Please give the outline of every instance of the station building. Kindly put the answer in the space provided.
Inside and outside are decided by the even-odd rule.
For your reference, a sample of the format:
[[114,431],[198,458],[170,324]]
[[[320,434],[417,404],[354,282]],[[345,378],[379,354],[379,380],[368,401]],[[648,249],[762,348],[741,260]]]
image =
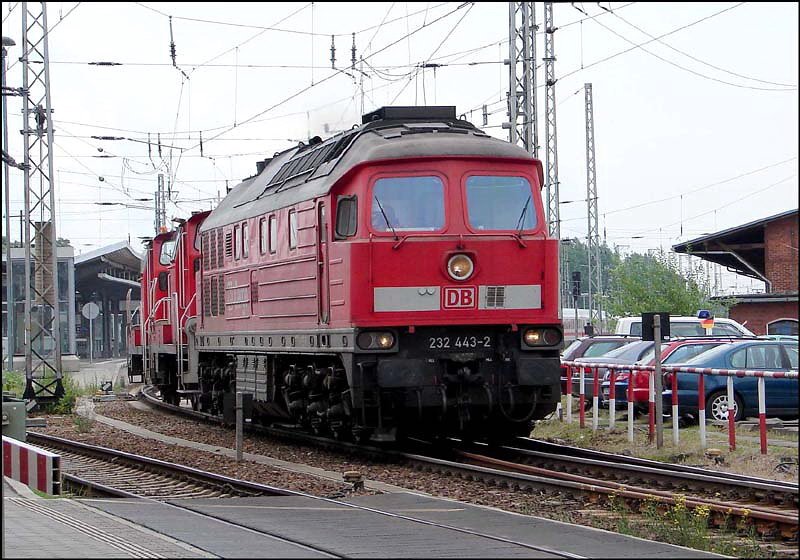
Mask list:
[[729,317],[743,324],[755,334],[798,334],[798,208],[672,246],[673,251],[692,255],[725,266],[728,270],[765,282],[765,293],[734,295],[735,302],[729,311]]
[[76,256],[75,261],[75,302],[78,318],[76,344],[77,353],[82,358],[88,358],[90,350],[89,337],[89,320],[80,312],[86,303],[93,302],[100,308],[100,313],[92,325],[91,331],[93,339],[91,349],[94,358],[118,358],[127,356],[127,328],[129,320],[129,313],[139,304],[140,294],[141,257],[125,240]]
[[[140,298],[141,257],[125,240],[75,257],[73,246],[57,247],[62,365],[66,372],[79,370],[79,359],[89,359],[89,320],[82,315],[81,310],[86,303],[93,302],[99,306],[101,312],[92,325],[94,359],[125,357],[126,353],[126,335],[129,301],[131,310],[138,306]],[[8,280],[6,254],[2,254],[2,328],[3,360],[5,364],[8,345],[13,341],[15,370],[24,371],[25,285],[24,263],[26,258],[24,248],[11,248],[12,305],[8,306],[6,288]],[[7,314],[10,310],[13,321],[13,337],[7,331]]]

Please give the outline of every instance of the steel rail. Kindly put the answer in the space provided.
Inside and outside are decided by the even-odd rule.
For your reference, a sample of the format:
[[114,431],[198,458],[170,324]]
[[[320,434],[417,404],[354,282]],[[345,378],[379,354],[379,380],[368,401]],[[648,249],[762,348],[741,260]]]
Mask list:
[[[679,500],[675,496],[675,492],[670,492],[640,487],[537,467],[466,452],[459,452],[464,457],[482,463],[488,464],[514,472],[518,472],[551,477],[592,486],[597,492],[601,487],[604,494],[612,494],[622,497],[636,499],[654,499],[661,503],[675,506]],[[798,519],[796,514],[790,515],[780,511],[758,506],[744,507],[740,504],[718,501],[697,497],[685,497],[685,504],[694,508],[705,506],[716,512],[732,514],[742,517],[750,517],[767,521],[798,526]]]
[[[108,462],[117,467],[123,466],[139,470],[145,469],[156,472],[170,478],[182,477],[191,479],[194,483],[215,488],[228,488],[236,492],[248,495],[258,494],[275,495],[290,495],[290,491],[275,487],[241,480],[186,466],[116,450],[83,443],[41,433],[28,431],[28,439],[33,442],[53,448],[65,450],[79,456],[88,456],[101,461]],[[62,462],[62,471],[66,466]]]
[[[163,465],[179,467],[182,472],[195,473],[202,475],[211,475],[212,479],[225,481],[253,489],[264,489],[276,491],[276,495],[295,496],[307,498],[349,508],[368,512],[384,516],[483,538],[528,549],[563,558],[576,559],[583,559],[583,556],[545,546],[537,545],[483,532],[384,510],[325,497],[317,496],[298,491],[278,488],[261,484],[235,479],[180,465],[127,453],[37,433],[29,432],[29,436],[37,437],[67,446],[73,445],[79,448],[85,448],[91,452],[106,453],[111,456],[118,455],[126,458],[141,459],[145,462],[156,467]],[[161,401],[157,401],[159,407],[196,417],[201,417],[206,420],[219,421],[217,416],[181,408]],[[319,550],[333,556],[338,556],[329,550],[287,539],[261,531],[256,531],[272,537]],[[220,517],[203,513],[202,515],[233,525],[237,525]],[[194,511],[173,503],[167,503],[173,507]],[[399,456],[404,454],[388,452],[388,455]],[[347,443],[330,440],[332,444]],[[362,448],[353,444],[348,444],[355,448]],[[284,435],[289,431],[281,430]],[[148,400],[155,398],[150,395]]]
[[[517,477],[517,485],[532,486],[539,488],[563,487],[572,492],[612,495],[638,500],[651,499],[671,506],[676,503],[671,493],[612,482],[603,479],[577,475],[565,475],[560,471],[536,467],[494,458],[484,457],[478,460],[503,469],[483,467],[417,454],[369,448],[368,452],[375,453],[394,459],[405,459],[422,466],[429,465],[443,470],[458,471],[497,481],[501,480],[513,488]],[[691,475],[680,473],[682,466],[610,454],[605,455],[614,461],[606,461],[604,466],[658,476],[665,476],[746,488],[755,488],[761,491],[792,494],[792,499],[797,500],[797,485],[769,484],[773,481],[697,468],[685,467]],[[754,518],[788,527],[796,534],[798,520],[782,511],[758,506],[745,506],[736,503],[716,501],[698,497],[686,497],[685,503],[692,507],[705,506],[718,513]],[[362,446],[284,430],[277,434],[271,429],[265,429],[265,433],[283,436],[316,444],[325,440],[332,449],[341,448],[346,445],[348,451],[362,450]],[[549,454],[516,448],[506,448],[506,451],[529,453],[549,458],[599,466],[604,462],[596,459],[570,457],[566,455]],[[169,405],[150,396],[148,400],[162,407],[215,419],[213,415],[192,411]],[[536,441],[519,437],[517,441]],[[632,464],[624,464],[630,459]]]
[[598,450],[582,448],[535,439],[536,438],[517,438],[515,443],[523,449],[532,450],[550,449],[558,453],[572,457],[580,457],[614,462],[620,464],[659,468],[691,475],[711,475],[724,479],[726,483],[734,483],[741,482],[782,488],[797,495],[800,487],[797,483],[781,481],[722,471],[713,471],[699,467],[662,462],[643,458],[626,456]]
[[716,472],[697,468],[695,472],[686,472],[668,467],[662,467],[654,465],[634,464],[618,461],[597,459],[586,457],[575,456],[511,447],[500,447],[501,451],[526,457],[580,464],[603,469],[613,469],[630,472],[636,475],[651,475],[662,479],[667,478],[683,481],[701,482],[726,488],[737,487],[747,490],[772,492],[790,495],[796,504],[798,497],[798,489],[797,485],[773,483],[765,479],[747,481],[727,476],[723,472],[718,476]]

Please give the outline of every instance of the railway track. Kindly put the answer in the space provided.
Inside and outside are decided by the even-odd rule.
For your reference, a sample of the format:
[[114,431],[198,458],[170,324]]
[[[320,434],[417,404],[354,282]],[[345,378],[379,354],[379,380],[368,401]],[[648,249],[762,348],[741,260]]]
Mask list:
[[161,501],[173,499],[194,498],[213,498],[276,495],[287,495],[288,491],[264,485],[251,483],[196,469],[111,449],[90,445],[34,432],[28,432],[28,440],[38,446],[61,456],[62,481],[67,488],[82,489],[96,495],[119,497],[142,497]]
[[[28,441],[61,456],[62,479],[66,488],[82,488],[100,496],[153,499],[165,502],[176,499],[269,496],[298,496],[429,526],[514,545],[542,553],[547,557],[575,559],[583,557],[571,553],[487,533],[342,501],[235,479],[185,466],[102,447],[95,446],[34,432],[28,432]],[[254,531],[320,552],[329,557],[343,557],[327,549],[272,534],[246,526],[248,531]],[[190,510],[195,514],[236,525],[223,517]],[[167,503],[177,509],[189,509],[178,504]]]
[[605,499],[621,499],[636,509],[648,502],[654,502],[666,507],[673,507],[680,503],[690,509],[707,508],[712,526],[724,526],[731,517],[751,527],[764,539],[798,542],[798,486],[790,484],[751,478],[747,480],[735,475],[696,468],[686,472],[677,465],[663,464],[659,466],[625,463],[619,457],[609,460],[578,457],[515,447],[505,447],[476,449],[472,446],[452,450],[457,456],[471,464],[537,477],[546,477],[574,485],[570,486]]
[[[379,455],[385,460],[403,461],[423,471],[438,472],[512,489],[531,490],[576,498],[587,498],[596,503],[621,499],[631,510],[639,510],[644,504],[654,502],[664,509],[680,503],[688,508],[707,508],[712,527],[725,527],[732,520],[737,527],[752,527],[762,541],[798,543],[798,485],[790,483],[618,455],[545,442],[528,438],[518,438],[513,445],[496,447],[482,444],[466,444],[452,439],[445,448],[440,443],[420,442],[401,451],[364,447],[280,428],[261,428],[257,431],[277,437],[351,453],[355,450],[372,456]],[[218,417],[164,404],[149,393],[145,398],[154,405],[219,423]]]

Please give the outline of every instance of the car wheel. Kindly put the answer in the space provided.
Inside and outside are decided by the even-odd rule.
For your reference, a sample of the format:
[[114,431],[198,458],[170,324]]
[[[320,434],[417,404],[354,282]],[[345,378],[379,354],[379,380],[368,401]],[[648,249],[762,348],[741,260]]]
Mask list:
[[[719,421],[728,421],[728,402],[727,391],[718,391],[709,396],[706,402],[706,414],[709,419]],[[734,395],[734,420],[739,421],[743,419],[743,403],[738,395]]]

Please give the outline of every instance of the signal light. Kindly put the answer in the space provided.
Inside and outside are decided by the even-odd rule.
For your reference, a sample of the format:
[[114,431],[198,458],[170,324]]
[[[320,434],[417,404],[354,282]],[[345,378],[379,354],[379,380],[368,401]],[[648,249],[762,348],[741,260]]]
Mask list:
[[528,346],[534,347],[539,346],[555,346],[561,343],[563,336],[559,329],[546,327],[544,328],[533,328],[525,330],[523,334],[523,341]]
[[357,338],[357,343],[360,348],[366,350],[386,350],[392,348],[394,345],[395,340],[394,335],[390,332],[361,332]]

